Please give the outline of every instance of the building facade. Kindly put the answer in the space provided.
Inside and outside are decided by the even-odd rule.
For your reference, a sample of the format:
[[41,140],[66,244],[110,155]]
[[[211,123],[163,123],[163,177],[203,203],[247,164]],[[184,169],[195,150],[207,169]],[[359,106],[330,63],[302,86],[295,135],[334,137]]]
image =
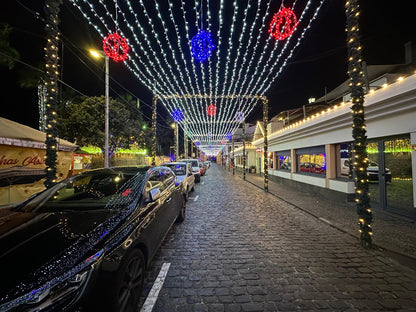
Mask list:
[[[269,179],[279,182],[305,188],[336,200],[353,201],[355,191],[349,162],[353,140],[352,135],[352,116],[347,94],[337,103],[333,102],[328,108],[275,131],[269,125],[267,161],[269,165]],[[378,83],[377,87],[367,93],[365,100],[366,127],[368,142],[367,150],[370,162],[368,169],[370,194],[372,205],[410,216],[416,217],[416,187],[415,183],[416,169],[416,74],[405,78],[397,76],[392,84]],[[253,149],[264,149],[264,138],[255,137],[252,143]],[[254,153],[256,165],[262,164],[264,153]],[[250,163],[250,154],[248,154],[248,163]]]

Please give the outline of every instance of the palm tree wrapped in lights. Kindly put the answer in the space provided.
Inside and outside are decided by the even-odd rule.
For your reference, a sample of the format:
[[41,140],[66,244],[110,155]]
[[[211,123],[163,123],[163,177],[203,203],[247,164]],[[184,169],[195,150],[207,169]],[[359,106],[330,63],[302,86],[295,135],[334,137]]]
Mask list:
[[59,29],[58,31],[59,20],[58,16],[62,2],[62,0],[47,0],[45,3],[47,11],[47,22],[45,28],[47,41],[45,49],[45,59],[46,75],[44,84],[47,91],[45,110],[46,118],[46,126],[45,130],[46,134],[46,155],[45,160],[46,170],[46,179],[44,183],[47,188],[52,186],[56,180],[57,144],[56,110],[58,99],[58,88],[57,84],[59,76],[58,63],[59,59],[58,55],[59,37]]
[[352,165],[354,174],[357,211],[359,216],[360,236],[362,245],[366,247],[371,246],[372,238],[371,239],[372,232],[371,228],[372,214],[370,207],[370,199],[368,189],[368,177],[367,173],[368,161],[367,153],[366,149],[367,145],[367,141],[365,125],[364,106],[363,72],[361,65],[362,60],[361,53],[361,48],[359,40],[359,6],[357,0],[346,0],[346,25],[348,53],[348,72],[350,79],[350,84],[353,120],[353,129],[352,133],[354,140],[354,145],[352,153]]

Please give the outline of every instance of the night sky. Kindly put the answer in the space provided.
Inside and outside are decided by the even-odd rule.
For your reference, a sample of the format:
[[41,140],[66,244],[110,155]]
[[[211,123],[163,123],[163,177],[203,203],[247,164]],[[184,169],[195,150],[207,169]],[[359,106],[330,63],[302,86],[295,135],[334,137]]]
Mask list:
[[[307,35],[298,48],[290,62],[268,93],[270,101],[270,118],[284,110],[300,107],[307,103],[309,97],[323,97],[326,88],[328,92],[347,79],[347,59],[344,0],[327,0]],[[35,12],[44,17],[43,1],[27,0],[10,0],[0,13],[0,22],[8,22],[14,29],[10,44],[20,52],[20,59],[25,65],[19,63],[11,70],[0,66],[2,103],[0,116],[38,129],[37,89],[20,88],[18,82],[19,72],[30,70],[28,65],[36,67],[42,62],[44,54],[44,23],[36,17]],[[404,44],[408,41],[416,42],[416,20],[413,16],[413,11],[407,8],[404,1],[397,4],[386,0],[360,0],[361,11],[360,28],[364,59],[369,65],[382,64],[396,64],[404,62]],[[93,96],[104,95],[104,64],[86,56],[86,51],[90,48],[100,48],[101,40],[97,33],[92,29],[69,2],[64,0],[61,15],[61,30],[64,38],[63,71],[63,81],[83,94]],[[146,118],[150,118],[150,110],[145,106],[151,104],[152,94],[138,82],[134,76],[121,64],[110,63],[110,72],[112,78],[110,96],[115,97],[119,94],[131,93],[135,97],[139,98]],[[262,108],[258,105],[246,120],[254,121],[262,117]],[[167,110],[161,109],[160,113],[167,115]]]

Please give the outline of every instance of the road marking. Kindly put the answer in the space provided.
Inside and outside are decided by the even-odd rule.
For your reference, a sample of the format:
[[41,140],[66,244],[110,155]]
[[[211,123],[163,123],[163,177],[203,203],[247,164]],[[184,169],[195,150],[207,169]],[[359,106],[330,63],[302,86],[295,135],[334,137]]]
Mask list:
[[321,217],[319,217],[320,220],[330,225],[331,225],[333,224],[329,221]]
[[151,312],[158,298],[158,295],[162,287],[168,271],[170,266],[170,263],[164,263],[154,283],[152,288],[149,293],[140,311],[141,312]]
[[204,185],[204,182],[200,182],[201,185]]
[[198,195],[194,198],[194,202],[195,200],[196,202],[199,197],[199,195]]

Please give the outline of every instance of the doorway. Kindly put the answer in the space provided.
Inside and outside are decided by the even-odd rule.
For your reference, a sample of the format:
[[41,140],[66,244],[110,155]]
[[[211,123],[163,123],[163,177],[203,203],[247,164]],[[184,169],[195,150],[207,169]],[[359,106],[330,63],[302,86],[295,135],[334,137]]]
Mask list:
[[368,157],[370,162],[367,170],[369,177],[369,188],[371,203],[383,209],[410,216],[416,216],[416,212],[413,205],[413,189],[412,172],[411,151],[410,136],[402,136],[400,137],[379,139],[375,141],[369,141],[367,147]]

